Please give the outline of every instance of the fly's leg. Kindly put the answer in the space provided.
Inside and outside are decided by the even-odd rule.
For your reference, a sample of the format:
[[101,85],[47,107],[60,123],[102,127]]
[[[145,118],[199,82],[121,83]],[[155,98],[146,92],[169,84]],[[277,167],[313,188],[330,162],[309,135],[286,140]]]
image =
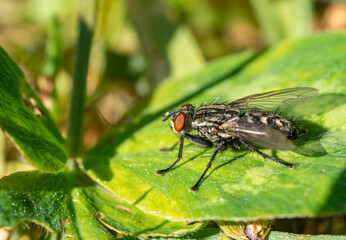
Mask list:
[[229,141],[231,140],[228,140],[229,145],[233,148],[239,151],[241,150],[240,143],[239,141],[233,140]]
[[161,148],[160,150],[161,152],[170,151],[174,149],[180,142],[180,140],[178,140],[173,146],[166,148]]
[[172,169],[175,165],[182,157],[183,148],[185,135],[182,135],[180,138],[179,142],[178,143],[180,142],[180,145],[178,154],[178,158],[174,161],[172,165],[171,165],[167,168],[166,169],[158,170],[155,172],[157,175],[161,175],[166,172]]
[[276,162],[289,167],[292,169],[296,166],[296,164],[292,164],[281,161],[264,153],[263,153],[250,144],[245,142],[241,140],[238,141],[240,142],[246,146],[246,147],[262,156],[263,158],[268,159],[269,159]]
[[200,137],[196,136],[186,133],[185,136],[186,138],[196,145],[201,147],[208,148],[212,147],[213,144],[210,141]]
[[193,187],[191,188],[190,189],[191,192],[196,192],[203,178],[206,173],[210,168],[212,164],[212,163],[216,156],[219,151],[223,148],[226,143],[225,141],[222,141],[216,148],[209,161],[205,170],[199,179]]
[[174,161],[172,165],[165,169],[160,170],[156,171],[156,174],[161,175],[166,172],[172,169],[175,165],[182,157],[183,147],[184,139],[185,137],[189,140],[196,145],[203,147],[208,148],[212,147],[213,144],[209,141],[200,137],[196,136],[187,133],[183,135],[182,135],[179,141],[169,148],[164,148],[159,150],[163,151],[167,151],[171,150],[180,143],[179,151],[178,154],[178,158]]

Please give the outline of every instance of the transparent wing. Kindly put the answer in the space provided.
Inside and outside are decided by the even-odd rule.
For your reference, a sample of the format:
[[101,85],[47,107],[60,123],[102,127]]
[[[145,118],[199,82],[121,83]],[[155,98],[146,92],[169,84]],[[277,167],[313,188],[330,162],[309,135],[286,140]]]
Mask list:
[[251,95],[234,101],[228,104],[231,106],[243,109],[256,109],[266,111],[276,111],[279,107],[282,108],[287,107],[307,100],[318,95],[318,90],[314,88],[301,87],[303,88],[291,88],[273,91]]
[[261,148],[264,148],[276,150],[291,150],[295,147],[294,143],[285,136],[282,132],[267,125],[263,124],[244,121],[244,122],[231,121],[227,121],[219,126],[219,127],[223,133],[239,138],[244,141],[252,144]]

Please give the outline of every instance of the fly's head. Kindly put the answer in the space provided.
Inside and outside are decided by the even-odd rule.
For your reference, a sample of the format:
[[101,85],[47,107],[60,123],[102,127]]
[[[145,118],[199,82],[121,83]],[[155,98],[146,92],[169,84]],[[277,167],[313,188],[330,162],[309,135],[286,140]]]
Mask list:
[[169,118],[171,119],[172,128],[174,132],[180,135],[181,135],[190,131],[191,129],[191,125],[194,112],[194,107],[190,104],[183,104],[180,109],[171,112],[167,112],[165,118],[162,120],[165,121]]

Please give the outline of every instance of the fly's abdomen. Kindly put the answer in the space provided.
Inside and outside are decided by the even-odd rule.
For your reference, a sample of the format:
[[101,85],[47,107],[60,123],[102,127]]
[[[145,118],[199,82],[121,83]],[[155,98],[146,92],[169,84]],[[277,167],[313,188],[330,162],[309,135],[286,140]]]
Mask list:
[[253,111],[253,112],[246,113],[243,117],[246,117],[250,119],[255,122],[259,122],[263,124],[269,125],[269,126],[282,132],[289,139],[296,139],[298,135],[298,131],[297,129],[292,122],[277,114],[260,112]]

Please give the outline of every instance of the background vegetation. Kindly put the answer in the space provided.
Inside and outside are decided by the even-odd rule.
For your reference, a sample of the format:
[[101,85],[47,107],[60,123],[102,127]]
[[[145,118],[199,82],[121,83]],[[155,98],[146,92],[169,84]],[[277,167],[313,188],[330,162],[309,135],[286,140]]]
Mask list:
[[[275,219],[272,223],[272,230],[303,234],[345,234],[345,196],[342,192],[345,185],[345,145],[344,128],[345,78],[344,51],[346,16],[346,5],[341,2],[315,1],[222,1],[197,0],[193,1],[174,0],[158,1],[114,0],[90,1],[52,1],[36,0],[18,1],[2,0],[0,12],[0,44],[24,72],[24,78],[2,50],[2,66],[18,74],[18,83],[13,80],[14,92],[2,87],[3,98],[15,103],[22,95],[32,103],[31,110],[36,116],[42,115],[49,116],[49,120],[38,121],[26,115],[21,121],[16,114],[11,118],[11,112],[26,112],[17,104],[2,106],[3,118],[18,125],[5,124],[4,119],[0,125],[11,137],[1,131],[0,140],[0,176],[14,174],[2,179],[0,186],[2,197],[0,213],[10,215],[13,209],[7,209],[8,204],[17,204],[8,189],[23,194],[16,201],[42,202],[34,212],[37,216],[17,215],[1,225],[15,228],[1,228],[0,233],[5,238],[64,238],[64,234],[51,234],[36,224],[24,220],[30,219],[55,232],[66,223],[65,234],[87,239],[89,235],[81,233],[90,222],[94,222],[90,230],[103,229],[105,238],[124,237],[121,233],[145,236],[181,236],[197,232],[189,238],[218,238],[223,236],[215,222],[205,222],[186,226],[186,219],[203,220],[213,219],[244,220],[266,216],[270,218],[294,217],[290,219]],[[176,151],[161,155],[155,150],[174,143],[175,137],[166,125],[159,121],[165,110],[176,107],[187,100],[197,103],[216,98],[232,99],[265,90],[297,86],[313,86],[320,89],[322,96],[318,101],[294,110],[310,121],[302,125],[313,129],[305,141],[312,144],[302,144],[296,153],[278,153],[282,159],[306,163],[302,176],[295,176],[301,188],[294,189],[291,195],[283,188],[286,203],[298,202],[292,209],[280,209],[282,203],[272,209],[264,206],[271,200],[278,201],[277,195],[268,195],[267,177],[280,171],[282,177],[268,181],[277,181],[277,189],[281,188],[297,174],[271,164],[262,167],[263,161],[243,151],[239,154],[226,153],[222,156],[216,172],[208,177],[197,201],[185,191],[194,182],[186,178],[170,189],[163,188],[183,176],[198,175],[210,153],[188,145],[185,164],[195,158],[193,165],[179,168],[170,175],[159,178],[151,173],[175,159]],[[229,189],[250,189],[244,199],[259,201],[260,210],[240,211],[238,216],[222,216],[224,206],[233,206],[235,193]],[[193,206],[212,203],[210,196],[213,185],[222,181],[229,185],[228,195],[217,196],[228,204],[213,201],[212,207],[220,206],[214,217]],[[72,163],[67,163],[68,169],[56,174],[38,171],[30,172],[30,178],[20,171],[37,169],[55,171],[65,166],[66,156],[83,158],[82,168],[92,179],[80,174]],[[256,168],[261,168],[262,175],[255,171],[257,180],[250,178],[239,186],[231,185],[242,178],[229,178],[229,169],[236,169],[241,176]],[[35,126],[33,133],[42,136],[42,142],[30,142],[19,137],[31,131],[24,128],[22,132],[15,126],[22,125]],[[172,202],[177,195],[187,196],[179,199],[179,207],[187,203],[186,208],[176,210],[166,203],[161,211],[154,203],[159,199],[163,202]],[[133,219],[145,220],[141,230],[138,223],[127,222],[130,216],[121,214],[127,211],[136,212]],[[300,205],[297,199],[308,187],[311,192],[307,201]],[[48,138],[53,145],[43,145],[50,155],[34,154]],[[51,208],[57,218],[45,214],[51,206],[58,205],[64,199],[64,208]],[[254,191],[265,193],[263,198],[252,199]],[[112,191],[126,202],[109,195],[103,186]],[[274,233],[270,238],[296,237]],[[95,211],[108,213],[106,217],[95,216]],[[69,198],[79,201],[79,205],[68,203]],[[94,212],[93,216],[83,216],[83,212]],[[339,32],[316,35],[320,31]],[[332,133],[324,138],[317,138],[326,132]],[[39,182],[47,183],[41,188],[36,188]],[[26,77],[29,85],[19,83]],[[135,181],[138,189],[128,186]],[[264,187],[254,185],[262,180]],[[324,206],[322,202],[331,203],[332,207]],[[75,216],[64,223],[66,216]],[[230,167],[228,161],[237,157]],[[147,191],[154,186],[159,191]],[[322,169],[327,171],[326,175],[321,174]],[[47,193],[54,194],[47,199]],[[119,206],[114,209],[106,206]],[[106,136],[98,140],[107,131]],[[171,222],[164,219],[180,221]]]

